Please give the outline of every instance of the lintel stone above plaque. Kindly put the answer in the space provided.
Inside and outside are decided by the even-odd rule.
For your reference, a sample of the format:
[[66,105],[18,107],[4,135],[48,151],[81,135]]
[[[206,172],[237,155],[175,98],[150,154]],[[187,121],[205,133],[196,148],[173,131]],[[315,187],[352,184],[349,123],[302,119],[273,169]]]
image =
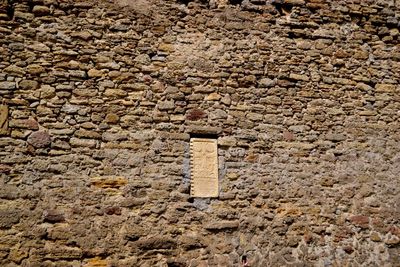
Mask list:
[[222,128],[220,127],[204,126],[194,125],[190,125],[190,126],[186,128],[186,132],[188,132],[193,137],[198,135],[199,136],[203,135],[204,136],[208,136],[208,135],[217,137],[217,135],[221,134],[222,130]]

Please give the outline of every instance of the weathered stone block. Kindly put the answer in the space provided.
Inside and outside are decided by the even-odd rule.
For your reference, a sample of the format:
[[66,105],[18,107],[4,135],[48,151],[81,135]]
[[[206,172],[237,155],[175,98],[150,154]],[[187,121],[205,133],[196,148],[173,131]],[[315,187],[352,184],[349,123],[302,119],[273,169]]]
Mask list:
[[48,132],[42,131],[38,131],[33,133],[28,137],[27,142],[36,148],[42,148],[50,146],[51,142],[51,138]]
[[6,67],[3,71],[8,74],[12,76],[23,76],[25,73],[24,69],[20,67],[13,65],[9,65],[11,66]]
[[389,93],[394,93],[396,90],[396,85],[394,84],[378,84],[375,86],[376,92]]
[[36,64],[31,64],[26,67],[27,72],[30,74],[34,75],[38,75],[45,72],[45,68],[40,65]]
[[45,6],[37,5],[36,4],[33,8],[32,12],[37,16],[42,16],[50,14],[50,10],[49,7]]
[[11,228],[12,226],[16,224],[20,221],[21,215],[19,211],[18,210],[4,209],[0,209],[0,228],[3,229]]
[[45,249],[44,254],[45,252],[45,258],[57,261],[58,260],[66,260],[79,259],[81,258],[83,253],[81,249],[76,247],[58,246],[50,246]]
[[91,178],[91,184],[96,187],[105,189],[108,188],[115,188],[117,189],[127,185],[128,181],[127,178],[120,176],[104,176],[102,177],[95,177]]
[[[20,89],[27,90],[34,90],[38,88],[39,87],[39,83],[37,81],[31,80],[23,80],[19,82],[19,85]],[[29,66],[27,67],[29,68]],[[29,73],[29,69],[28,70]]]
[[83,147],[94,148],[98,145],[97,144],[96,140],[89,139],[71,138],[70,141],[71,146],[74,147]]
[[0,84],[0,90],[12,90],[16,89],[16,85],[15,82],[13,82],[1,81]]
[[219,230],[228,230],[237,229],[239,226],[239,221],[213,221],[215,222],[211,222],[204,225],[204,228],[210,231]]
[[57,223],[64,222],[65,221],[65,217],[63,213],[59,211],[55,210],[47,210],[43,212],[43,221],[46,222],[53,223]]
[[134,245],[143,250],[165,249],[171,249],[176,248],[177,244],[176,240],[168,236],[159,236],[155,237],[151,237],[142,239],[135,242]]

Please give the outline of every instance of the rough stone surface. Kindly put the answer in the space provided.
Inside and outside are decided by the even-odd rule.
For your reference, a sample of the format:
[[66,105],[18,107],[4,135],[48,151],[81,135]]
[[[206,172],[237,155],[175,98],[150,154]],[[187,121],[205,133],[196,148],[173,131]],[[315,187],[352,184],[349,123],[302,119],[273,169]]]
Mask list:
[[[0,2],[0,104],[8,106],[8,131],[0,139],[0,266],[240,266],[244,254],[249,266],[398,266],[400,261],[400,149],[400,92],[399,1],[389,0],[209,0],[104,0],[98,1],[15,0]],[[190,198],[190,135],[216,138],[218,144],[219,198]]]
[[28,137],[27,142],[36,148],[42,148],[46,147],[50,145],[51,141],[50,135],[46,132],[42,131],[38,131],[33,133]]

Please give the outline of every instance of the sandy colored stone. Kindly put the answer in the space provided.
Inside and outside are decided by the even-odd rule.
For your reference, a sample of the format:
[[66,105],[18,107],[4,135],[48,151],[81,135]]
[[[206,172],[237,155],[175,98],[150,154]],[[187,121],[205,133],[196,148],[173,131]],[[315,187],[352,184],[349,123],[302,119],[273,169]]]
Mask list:
[[217,147],[217,141],[214,139],[210,139],[192,138],[190,142],[191,150],[191,196],[196,197],[217,197],[219,193],[218,178],[218,170]]
[[103,177],[92,177],[90,181],[91,181],[91,184],[95,187],[106,189],[107,188],[120,188],[124,186],[128,183],[128,181],[126,177],[118,176],[107,176]]
[[30,64],[32,65],[28,65],[26,69],[29,74],[36,75],[40,74],[44,72],[45,72],[45,68],[40,65],[36,64]]
[[94,69],[90,69],[88,72],[88,77],[92,78],[93,77],[101,77],[103,76],[103,72],[100,70]]
[[25,73],[24,69],[20,67],[13,65],[9,65],[11,66],[6,67],[3,71],[8,74],[14,76],[23,76]]
[[40,97],[45,99],[54,97],[56,95],[56,91],[55,88],[49,85],[42,85],[39,90],[40,92]]
[[8,125],[9,109],[7,105],[0,105],[0,135],[4,135],[8,134],[9,130],[8,129]]
[[113,124],[118,122],[120,119],[120,118],[117,114],[111,113],[110,113],[106,115],[105,122]]

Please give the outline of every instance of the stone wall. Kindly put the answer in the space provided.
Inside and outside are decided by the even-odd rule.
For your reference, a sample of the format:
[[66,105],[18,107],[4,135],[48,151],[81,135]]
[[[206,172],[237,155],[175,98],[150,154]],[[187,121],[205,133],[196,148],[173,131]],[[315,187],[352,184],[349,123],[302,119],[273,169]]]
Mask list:
[[[172,0],[130,1],[0,0],[0,98],[3,122],[0,140],[0,266],[240,266],[242,259],[250,266],[400,266],[400,53],[399,38],[400,1],[390,0],[312,0],[178,1]],[[220,193],[217,199],[190,198],[190,136],[197,133],[212,134],[218,138]]]

